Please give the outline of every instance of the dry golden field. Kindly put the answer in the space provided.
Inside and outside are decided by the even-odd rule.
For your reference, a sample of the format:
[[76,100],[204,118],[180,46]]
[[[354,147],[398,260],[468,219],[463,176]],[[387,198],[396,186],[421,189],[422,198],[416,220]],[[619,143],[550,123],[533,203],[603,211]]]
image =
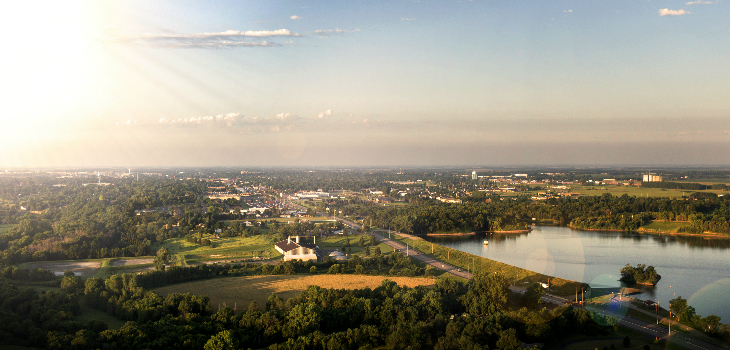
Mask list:
[[359,275],[337,275],[323,274],[321,275],[276,275],[217,278],[172,285],[154,289],[155,293],[162,296],[173,293],[189,293],[197,295],[209,295],[212,308],[217,311],[219,305],[234,308],[239,312],[245,310],[252,301],[256,301],[260,308],[264,308],[269,295],[275,293],[285,300],[295,296],[311,285],[317,285],[323,288],[347,289],[374,288],[380,286],[383,280],[388,279],[402,285],[413,287],[421,285],[430,286],[435,285],[435,280],[427,278],[395,277]]

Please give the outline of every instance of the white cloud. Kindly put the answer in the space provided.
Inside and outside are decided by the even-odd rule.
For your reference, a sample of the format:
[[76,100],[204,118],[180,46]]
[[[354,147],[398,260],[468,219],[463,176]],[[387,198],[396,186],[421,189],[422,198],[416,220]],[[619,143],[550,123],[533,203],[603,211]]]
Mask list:
[[571,9],[567,10],[563,10],[564,13],[571,13],[574,11]]
[[403,17],[399,20],[404,21],[416,21],[416,20],[415,16],[414,18],[409,18]]
[[665,8],[666,9],[661,9],[658,11],[660,16],[675,16],[680,15],[689,14],[690,12],[683,10],[672,10]]
[[302,17],[295,15],[294,15],[290,17],[292,20],[301,19]]
[[329,109],[324,112],[319,113],[317,118],[320,119],[324,118],[326,116],[330,116],[332,115],[332,111],[333,110]]
[[126,42],[157,47],[172,48],[213,48],[247,46],[278,46],[278,44],[265,41],[253,41],[252,38],[283,37],[297,37],[302,36],[287,29],[277,29],[279,30],[245,31],[241,31],[229,30],[221,32],[186,34],[146,34],[134,36],[104,38],[105,41],[118,42]]
[[717,4],[717,2],[707,1],[702,0],[699,0],[695,1],[687,2],[686,5],[700,5],[713,4]]
[[361,29],[357,28],[353,30],[345,30],[337,28],[333,29],[321,29],[315,30],[310,33],[315,34],[325,37],[328,37],[329,35],[338,34],[343,34],[348,33],[359,32],[360,30]]

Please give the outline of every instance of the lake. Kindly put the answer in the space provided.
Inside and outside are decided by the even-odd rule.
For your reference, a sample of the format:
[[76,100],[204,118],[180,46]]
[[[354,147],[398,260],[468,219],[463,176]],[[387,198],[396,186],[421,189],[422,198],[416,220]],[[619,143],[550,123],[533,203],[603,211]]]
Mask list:
[[[532,232],[523,234],[499,234],[479,235],[465,238],[439,237],[430,237],[426,240],[462,251],[548,275],[588,283],[593,287],[610,286],[619,286],[620,270],[628,263],[632,265],[641,264],[654,266],[662,278],[656,286],[641,286],[645,293],[633,295],[637,298],[653,300],[668,308],[668,301],[678,296],[688,299],[699,315],[706,316],[712,314],[722,317],[723,323],[730,323],[730,239],[716,239],[711,238],[614,232],[585,231],[553,226],[534,226]],[[489,246],[482,244],[485,239],[489,240]]]

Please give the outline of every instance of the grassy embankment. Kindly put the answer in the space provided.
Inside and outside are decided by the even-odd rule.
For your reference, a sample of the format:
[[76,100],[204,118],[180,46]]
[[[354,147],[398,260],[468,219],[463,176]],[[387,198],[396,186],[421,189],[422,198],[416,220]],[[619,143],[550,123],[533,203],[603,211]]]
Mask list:
[[673,234],[677,233],[680,227],[685,226],[689,224],[688,222],[676,222],[658,221],[654,221],[646,225],[642,226],[638,229],[638,232],[645,233],[668,233]]
[[581,287],[587,289],[589,288],[588,284],[576,282],[542,274],[521,268],[460,251],[433,243],[431,243],[419,238],[415,239],[405,238],[393,233],[392,238],[415,249],[424,254],[435,259],[463,269],[469,271],[473,270],[477,273],[485,273],[496,272],[501,274],[511,281],[513,285],[521,285],[525,282],[531,283],[538,282],[547,283],[550,278],[551,291],[553,294],[565,296],[574,295],[576,287],[579,291]]

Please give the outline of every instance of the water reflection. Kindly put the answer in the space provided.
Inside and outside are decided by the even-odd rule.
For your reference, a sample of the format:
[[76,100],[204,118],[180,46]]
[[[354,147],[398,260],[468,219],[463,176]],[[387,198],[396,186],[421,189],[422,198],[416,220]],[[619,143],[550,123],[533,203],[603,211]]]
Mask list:
[[[567,279],[589,283],[599,276],[606,274],[616,276],[627,263],[632,265],[641,264],[654,266],[663,279],[654,287],[641,285],[632,286],[644,292],[633,297],[657,301],[664,305],[671,299],[680,295],[686,299],[692,297],[698,313],[704,315],[715,314],[730,322],[730,304],[719,291],[730,291],[730,254],[726,253],[730,245],[730,239],[709,238],[696,236],[686,236],[641,234],[634,232],[605,232],[572,230],[566,227],[538,226],[531,232],[512,234],[493,234],[479,233],[475,236],[459,237],[428,237],[427,240],[463,251],[534,271]],[[490,245],[483,245],[484,240],[488,240]],[[728,281],[724,285],[716,281]]]

